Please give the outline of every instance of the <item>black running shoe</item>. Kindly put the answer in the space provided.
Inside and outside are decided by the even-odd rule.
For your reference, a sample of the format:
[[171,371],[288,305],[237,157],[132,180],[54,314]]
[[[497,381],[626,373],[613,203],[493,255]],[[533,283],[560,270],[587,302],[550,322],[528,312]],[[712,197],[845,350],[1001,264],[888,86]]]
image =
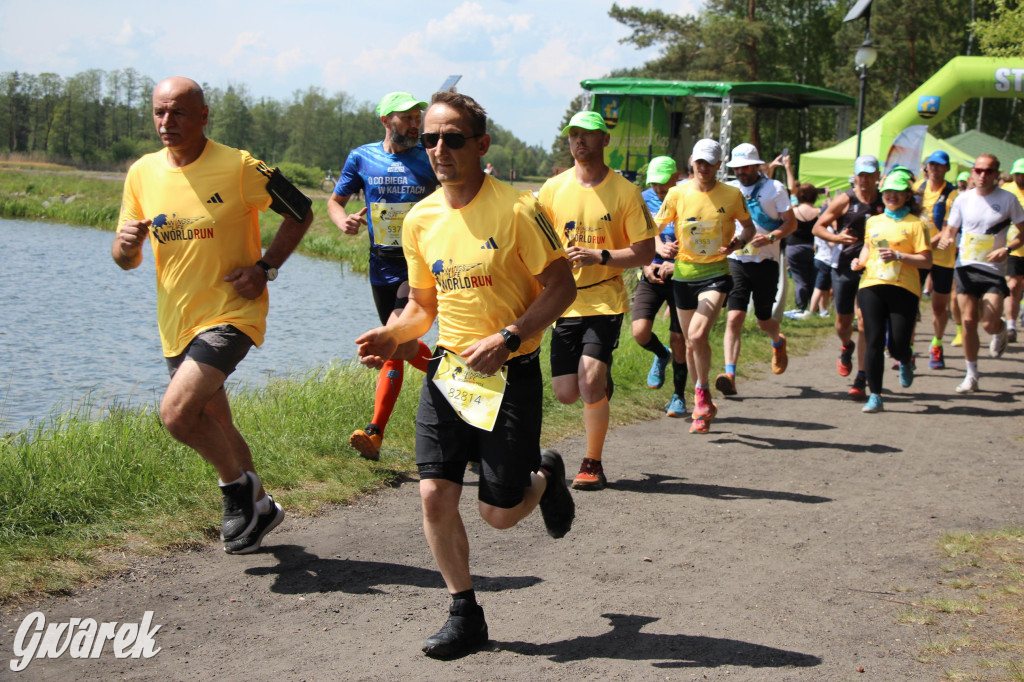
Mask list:
[[285,517],[285,513],[282,507],[273,500],[272,496],[267,494],[270,506],[267,513],[257,515],[257,520],[253,529],[250,533],[235,540],[225,543],[224,550],[230,554],[246,554],[255,552],[260,548],[263,538],[283,521]]
[[488,630],[482,608],[477,604],[469,604],[464,600],[454,600],[450,608],[450,617],[439,632],[425,640],[422,650],[427,655],[433,658],[453,658],[470,653],[485,645],[488,641]]
[[245,481],[221,487],[223,498],[223,510],[221,539],[226,542],[238,539],[250,533],[256,524],[257,517],[254,505],[258,489],[255,483],[255,476],[249,472],[245,472]]
[[575,504],[572,496],[566,484],[566,477],[564,463],[560,454],[552,450],[544,449],[541,453],[541,472],[547,480],[547,486],[541,498],[539,503],[546,528],[549,535],[554,538],[563,538],[571,528],[575,514]]

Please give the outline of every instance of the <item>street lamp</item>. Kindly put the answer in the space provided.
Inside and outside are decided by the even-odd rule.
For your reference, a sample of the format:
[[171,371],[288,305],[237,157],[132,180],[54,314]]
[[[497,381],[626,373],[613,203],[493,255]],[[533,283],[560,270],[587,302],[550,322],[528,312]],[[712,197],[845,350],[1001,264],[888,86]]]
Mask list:
[[864,40],[855,55],[854,59],[860,82],[858,107],[856,156],[860,156],[865,94],[866,89],[867,71],[873,64],[877,57],[877,51],[871,42],[869,29],[872,0],[857,0],[844,19],[844,23],[862,18],[865,18],[865,35]]
[[877,51],[871,42],[867,36],[855,54],[854,59],[856,70],[859,74],[859,95],[857,125],[857,133],[856,156],[860,156],[861,144],[861,137],[863,126],[864,104],[866,91],[867,71],[877,59]]

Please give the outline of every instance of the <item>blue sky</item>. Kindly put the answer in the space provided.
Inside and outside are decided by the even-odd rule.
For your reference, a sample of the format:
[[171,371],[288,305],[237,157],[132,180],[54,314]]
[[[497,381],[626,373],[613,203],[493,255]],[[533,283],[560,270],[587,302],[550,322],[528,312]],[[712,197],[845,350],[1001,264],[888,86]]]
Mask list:
[[[65,77],[94,67],[106,71],[130,67],[157,80],[170,75],[184,75],[217,87],[244,83],[251,94],[289,100],[293,91],[317,85],[330,94],[343,90],[361,101],[376,102],[386,92],[405,89],[425,99],[451,74],[462,74],[459,90],[476,98],[494,120],[530,144],[551,145],[559,122],[582,79],[600,77],[613,68],[638,65],[657,55],[656,50],[640,51],[618,42],[629,30],[607,16],[613,0],[470,0],[407,2],[250,1],[244,2],[178,0],[174,3],[74,2],[0,0],[0,71],[53,72]],[[619,4],[689,14],[698,12],[701,0],[622,0]]]

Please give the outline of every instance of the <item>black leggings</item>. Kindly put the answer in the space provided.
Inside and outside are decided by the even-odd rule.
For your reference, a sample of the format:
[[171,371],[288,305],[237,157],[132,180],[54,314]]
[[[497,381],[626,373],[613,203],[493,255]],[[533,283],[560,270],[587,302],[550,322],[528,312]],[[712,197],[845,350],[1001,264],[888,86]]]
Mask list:
[[881,395],[885,367],[884,352],[886,341],[887,322],[889,333],[889,352],[892,357],[901,362],[910,361],[912,349],[911,344],[920,299],[908,290],[894,285],[874,285],[858,290],[857,301],[860,307],[866,342],[865,355],[865,370],[871,393]]

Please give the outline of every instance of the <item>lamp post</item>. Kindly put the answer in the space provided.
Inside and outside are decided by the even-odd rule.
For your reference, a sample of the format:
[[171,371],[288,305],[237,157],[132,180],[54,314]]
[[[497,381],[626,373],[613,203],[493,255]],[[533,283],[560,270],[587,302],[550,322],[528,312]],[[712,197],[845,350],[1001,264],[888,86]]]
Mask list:
[[854,59],[860,82],[858,107],[856,156],[860,156],[864,106],[866,91],[867,70],[872,66],[877,57],[877,51],[871,42],[869,27],[872,0],[857,0],[844,18],[844,23],[862,18],[865,20],[865,39],[856,52]]
[[877,51],[866,34],[865,40],[857,51],[854,58],[856,70],[859,74],[859,94],[857,124],[857,132],[856,155],[860,157],[861,143],[861,137],[863,126],[864,105],[866,92],[867,71],[877,59]]

